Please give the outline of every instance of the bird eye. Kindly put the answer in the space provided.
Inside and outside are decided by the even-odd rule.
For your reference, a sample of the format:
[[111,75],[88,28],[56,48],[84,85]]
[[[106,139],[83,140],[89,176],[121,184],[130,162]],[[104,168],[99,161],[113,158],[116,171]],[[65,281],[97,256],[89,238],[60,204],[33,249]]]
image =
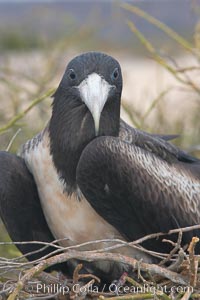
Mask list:
[[116,80],[117,79],[119,75],[119,71],[118,68],[115,68],[112,74],[111,73],[111,78],[112,80]]
[[76,74],[74,70],[72,69],[69,70],[69,75],[68,75],[71,80],[75,80],[76,78]]

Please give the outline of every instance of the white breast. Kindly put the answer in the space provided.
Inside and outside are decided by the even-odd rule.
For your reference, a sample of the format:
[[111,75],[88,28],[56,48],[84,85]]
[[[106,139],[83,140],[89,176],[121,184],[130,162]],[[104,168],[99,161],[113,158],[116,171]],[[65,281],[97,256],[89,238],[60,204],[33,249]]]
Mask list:
[[92,240],[111,238],[121,238],[121,237],[117,230],[98,215],[83,196],[79,201],[75,192],[71,197],[66,194],[64,182],[59,177],[52,160],[49,149],[49,139],[47,131],[45,133],[40,141],[33,147],[24,152],[23,156],[29,169],[33,175],[35,180],[43,209],[47,222],[53,234],[56,239],[68,238],[68,240],[62,242],[62,245],[73,245]]

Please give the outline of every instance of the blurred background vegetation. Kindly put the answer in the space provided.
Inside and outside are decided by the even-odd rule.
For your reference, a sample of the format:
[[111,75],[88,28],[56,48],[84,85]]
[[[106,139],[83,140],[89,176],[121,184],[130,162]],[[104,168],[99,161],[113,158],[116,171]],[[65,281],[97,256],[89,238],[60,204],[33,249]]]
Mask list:
[[[74,56],[82,52],[94,50],[107,52],[118,59],[122,68],[124,80],[124,85],[122,107],[122,117],[131,124],[141,129],[149,132],[181,135],[174,143],[199,156],[200,144],[199,138],[200,128],[200,24],[200,0],[174,0],[114,1],[30,1],[26,1],[0,1],[0,150],[7,150],[16,152],[20,145],[44,127],[51,114],[51,95],[58,84],[68,61]],[[7,246],[0,246],[0,255],[9,257],[17,254],[17,250],[13,247]],[[8,241],[9,237],[0,223],[0,241]]]

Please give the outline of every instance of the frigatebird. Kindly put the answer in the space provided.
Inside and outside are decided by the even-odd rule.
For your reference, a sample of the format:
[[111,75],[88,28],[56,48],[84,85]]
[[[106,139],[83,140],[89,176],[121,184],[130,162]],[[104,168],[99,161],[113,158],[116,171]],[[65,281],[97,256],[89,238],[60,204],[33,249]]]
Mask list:
[[[112,57],[103,53],[95,52],[89,52],[76,57],[69,62],[63,77],[53,97],[52,114],[49,122],[43,131],[23,145],[18,155],[11,154],[6,152],[0,152],[0,214],[13,241],[45,241],[49,242],[58,238],[63,246],[69,246],[93,240],[118,238],[127,241],[132,241],[150,233],[159,232],[167,232],[171,229],[192,225],[200,223],[200,161],[181,150],[169,142],[170,136],[162,136],[149,134],[131,127],[120,118],[120,109],[122,86],[122,75],[119,63]],[[117,251],[148,261],[152,260],[148,255],[135,249],[123,247]],[[148,248],[161,252],[166,250],[166,244],[158,240],[152,240],[147,243]],[[28,244],[18,246],[22,253],[27,253],[42,246]],[[49,248],[41,252],[28,256],[32,260],[53,250]],[[111,270],[111,264],[101,264],[97,267],[109,274]],[[194,232],[189,232],[183,235],[183,243],[188,244]],[[199,235],[199,230],[194,233]],[[102,247],[108,245],[104,243]]]

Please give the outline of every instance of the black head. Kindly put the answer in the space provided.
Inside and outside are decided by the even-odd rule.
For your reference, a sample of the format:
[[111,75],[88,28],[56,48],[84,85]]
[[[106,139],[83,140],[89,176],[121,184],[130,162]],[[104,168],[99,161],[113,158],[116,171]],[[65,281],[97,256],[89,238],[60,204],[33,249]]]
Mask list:
[[[78,160],[82,151],[89,142],[97,136],[107,135],[108,136],[117,136],[119,132],[120,110],[120,105],[122,86],[122,78],[120,64],[113,58],[105,54],[97,52],[89,52],[76,57],[69,63],[58,88],[54,96],[52,116],[50,123],[50,127],[51,149],[56,166],[63,175],[63,170],[60,170],[61,154],[63,152],[66,160],[73,160],[72,171],[74,179]],[[65,181],[69,180],[64,175]],[[59,158],[55,159],[56,155]]]

